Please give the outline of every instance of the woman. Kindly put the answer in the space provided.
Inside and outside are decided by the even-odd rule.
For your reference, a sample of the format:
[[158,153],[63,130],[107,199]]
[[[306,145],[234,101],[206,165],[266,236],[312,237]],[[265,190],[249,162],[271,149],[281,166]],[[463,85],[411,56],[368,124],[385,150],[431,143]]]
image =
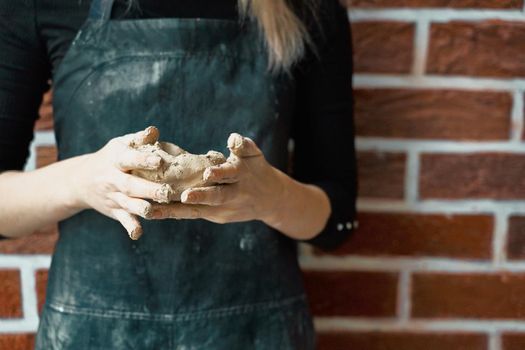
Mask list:
[[[350,86],[351,66],[350,37],[345,11],[335,0],[289,3],[284,0],[245,0],[181,1],[146,0],[129,4],[106,0],[80,1],[60,0],[22,1],[0,0],[0,139],[4,147],[0,151],[1,233],[7,237],[17,237],[49,223],[60,221],[60,237],[53,256],[46,301],[37,338],[36,349],[314,349],[314,333],[296,257],[296,241],[305,241],[324,249],[337,247],[354,228],[355,174]],[[163,140],[171,141],[196,154],[228,147],[231,153],[228,162],[205,172],[219,185],[187,190],[180,203],[153,205],[163,186],[130,175],[130,170],[158,168],[160,159],[145,156],[130,147],[151,137],[148,125],[157,125]],[[55,126],[60,162],[36,171],[21,173],[41,96],[48,78],[53,79]],[[287,175],[289,138],[295,145],[291,177]],[[145,232],[139,241],[129,240],[122,227],[131,235]],[[147,221],[136,218],[149,211]]]

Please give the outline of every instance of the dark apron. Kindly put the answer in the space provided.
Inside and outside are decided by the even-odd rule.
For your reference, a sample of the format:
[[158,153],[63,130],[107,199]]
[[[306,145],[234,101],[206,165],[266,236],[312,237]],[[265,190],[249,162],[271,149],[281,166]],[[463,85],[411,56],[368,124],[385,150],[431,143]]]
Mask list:
[[[139,241],[131,241],[119,223],[92,210],[86,210],[60,223],[60,235],[50,270],[46,302],[38,332],[36,348],[41,350],[60,349],[82,350],[87,349],[314,349],[314,333],[311,318],[305,298],[295,242],[260,222],[251,222],[220,225],[201,220],[184,220],[144,221],[144,236]],[[227,152],[225,145],[230,132],[238,132],[255,140],[271,164],[281,169],[287,168],[287,149],[295,92],[293,80],[284,74],[272,75],[266,71],[268,59],[254,20],[241,24],[236,20],[185,18],[110,21],[113,0],[94,0],[89,18],[79,32],[54,77],[55,128],[60,160],[99,150],[109,139],[156,125],[161,131],[161,137],[197,154],[215,150]]]

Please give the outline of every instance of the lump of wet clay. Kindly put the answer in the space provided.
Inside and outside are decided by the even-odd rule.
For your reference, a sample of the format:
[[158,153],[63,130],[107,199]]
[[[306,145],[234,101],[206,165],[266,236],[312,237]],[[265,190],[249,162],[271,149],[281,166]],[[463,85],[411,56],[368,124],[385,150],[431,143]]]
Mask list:
[[162,160],[160,167],[155,170],[148,170],[140,169],[131,171],[131,174],[154,182],[166,184],[166,197],[168,200],[159,201],[159,203],[165,203],[175,201],[180,201],[180,197],[183,191],[189,188],[208,186],[213,184],[203,180],[203,174],[206,168],[224,163],[226,159],[222,153],[214,151],[201,155],[192,154],[174,144],[166,142],[154,142],[156,143],[134,146],[138,151],[159,156]]

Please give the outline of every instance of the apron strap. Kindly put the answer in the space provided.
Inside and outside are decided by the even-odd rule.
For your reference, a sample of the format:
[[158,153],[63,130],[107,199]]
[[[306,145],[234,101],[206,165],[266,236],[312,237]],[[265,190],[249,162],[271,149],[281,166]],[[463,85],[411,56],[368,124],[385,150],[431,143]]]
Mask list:
[[92,1],[89,13],[89,18],[93,20],[98,20],[104,22],[108,22],[111,17],[111,13],[113,6],[115,0],[92,0]]

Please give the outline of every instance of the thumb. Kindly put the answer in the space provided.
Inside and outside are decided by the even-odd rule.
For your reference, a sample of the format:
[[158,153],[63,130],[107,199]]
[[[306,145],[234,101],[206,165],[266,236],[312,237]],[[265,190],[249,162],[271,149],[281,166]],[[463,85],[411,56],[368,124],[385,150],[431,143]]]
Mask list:
[[241,158],[251,157],[258,156],[262,155],[262,152],[252,139],[243,136],[237,133],[232,133],[229,137],[227,142],[229,150],[238,157]]
[[139,146],[149,144],[153,144],[158,141],[159,135],[159,130],[154,126],[150,126],[145,129],[141,131],[131,134],[126,135],[125,137],[129,143],[131,147]]

